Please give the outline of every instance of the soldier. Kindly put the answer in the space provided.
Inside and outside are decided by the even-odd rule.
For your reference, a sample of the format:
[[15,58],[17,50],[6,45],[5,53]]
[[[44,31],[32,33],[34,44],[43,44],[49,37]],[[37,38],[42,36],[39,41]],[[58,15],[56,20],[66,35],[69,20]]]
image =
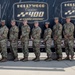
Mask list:
[[44,37],[45,49],[47,54],[47,58],[44,60],[49,61],[51,61],[52,60],[51,55],[52,53],[50,48],[51,48],[52,39],[51,38],[52,31],[49,27],[49,22],[46,22],[45,24],[46,30],[44,32]]
[[29,49],[28,51],[29,38],[30,28],[28,24],[27,25],[27,20],[24,20],[23,23],[23,25],[21,29],[22,33],[21,38],[20,36],[23,48],[22,50],[24,55],[24,58],[22,59],[20,60],[24,62],[24,61],[28,61]]
[[14,57],[14,61],[18,61],[17,46],[18,44],[18,34],[19,30],[17,26],[16,27],[16,23],[15,20],[12,20],[11,23],[12,27],[10,29],[10,34],[9,38],[10,42],[11,52],[12,52]]
[[34,24],[35,27],[32,29],[32,35],[31,39],[33,40],[33,49],[36,57],[32,60],[36,61],[40,61],[40,43],[41,31],[41,27],[40,29],[38,21],[35,21]]
[[1,20],[1,23],[2,27],[0,29],[0,43],[1,51],[2,59],[0,61],[2,62],[6,62],[7,60],[7,39],[8,29],[6,25],[5,24],[5,20]]
[[[64,37],[65,49],[67,56],[65,59],[68,60],[70,59],[71,60],[73,60],[74,52],[73,48],[74,44],[74,24],[73,24],[69,21],[71,20],[70,17],[66,17],[66,22],[63,27],[64,27],[63,33]],[[69,55],[71,55],[71,59],[69,57]]]
[[61,45],[62,33],[62,26],[59,22],[59,21],[58,17],[55,17],[54,19],[55,25],[53,27],[53,34],[54,44],[57,56],[57,60],[59,61],[62,60],[62,50]]

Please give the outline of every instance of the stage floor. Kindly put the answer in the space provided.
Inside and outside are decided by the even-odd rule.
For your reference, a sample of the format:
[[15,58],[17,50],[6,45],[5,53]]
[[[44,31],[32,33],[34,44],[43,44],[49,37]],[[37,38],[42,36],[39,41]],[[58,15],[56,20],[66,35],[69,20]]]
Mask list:
[[[59,61],[55,61],[55,60],[48,62],[42,60],[46,58],[46,53],[41,53],[41,61],[37,62],[31,61],[34,57],[34,55],[35,54],[31,53],[29,55],[29,61],[25,62],[18,61],[18,62],[9,61],[2,63],[0,61],[0,75],[75,75],[75,60],[73,61],[65,61],[67,60]],[[21,53],[18,54],[20,59],[21,58],[23,57],[23,54]],[[64,58],[66,56],[64,52],[63,55]]]

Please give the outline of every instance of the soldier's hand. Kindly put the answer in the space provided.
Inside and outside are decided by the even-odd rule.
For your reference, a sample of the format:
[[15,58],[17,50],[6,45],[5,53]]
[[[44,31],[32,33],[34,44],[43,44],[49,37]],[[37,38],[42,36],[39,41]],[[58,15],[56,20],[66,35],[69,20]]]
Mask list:
[[10,38],[9,41],[11,42]]
[[0,36],[1,40],[2,38],[2,36]]
[[22,39],[22,35],[21,34],[20,39]]
[[31,37],[31,40],[33,40],[33,37]]
[[57,40],[57,36],[56,37],[55,35],[54,40]]
[[44,40],[42,42],[44,45],[46,41]]
[[67,39],[67,37],[68,36],[64,35],[64,38]]
[[67,37],[71,37],[71,35],[67,35]]
[[1,34],[0,37],[2,37]]

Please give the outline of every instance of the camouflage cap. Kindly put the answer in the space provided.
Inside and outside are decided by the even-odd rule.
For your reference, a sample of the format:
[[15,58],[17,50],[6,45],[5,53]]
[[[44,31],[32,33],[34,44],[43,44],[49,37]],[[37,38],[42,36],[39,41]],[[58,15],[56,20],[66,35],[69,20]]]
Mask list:
[[38,21],[34,21],[34,23],[40,23]]
[[57,17],[53,18],[59,20],[59,18]]
[[25,18],[23,21],[27,21]]
[[50,24],[50,22],[45,22],[45,24]]
[[23,20],[23,22],[29,22],[27,20]]
[[66,19],[70,19],[70,16],[67,16]]
[[14,22],[16,21],[14,20],[10,20]]
[[1,22],[5,22],[5,20],[1,20]]

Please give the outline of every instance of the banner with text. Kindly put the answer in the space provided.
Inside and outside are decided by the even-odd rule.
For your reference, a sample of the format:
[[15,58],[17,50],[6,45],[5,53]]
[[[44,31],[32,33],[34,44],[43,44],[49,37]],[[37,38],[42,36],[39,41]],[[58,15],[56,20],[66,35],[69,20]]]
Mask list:
[[28,22],[32,22],[37,21],[42,22],[48,20],[48,15],[49,17],[48,12],[48,4],[44,2],[24,2],[22,3],[15,3],[13,6],[13,18],[17,21],[18,21],[28,20]]

